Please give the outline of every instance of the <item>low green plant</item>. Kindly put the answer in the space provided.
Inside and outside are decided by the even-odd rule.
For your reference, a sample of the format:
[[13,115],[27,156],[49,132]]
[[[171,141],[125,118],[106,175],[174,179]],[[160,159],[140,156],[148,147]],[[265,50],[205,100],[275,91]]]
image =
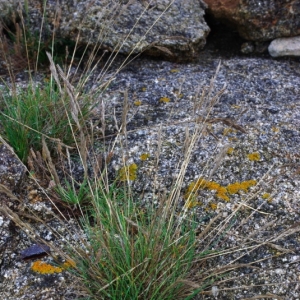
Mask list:
[[71,179],[71,183],[66,180],[64,186],[58,185],[55,189],[55,190],[62,201],[70,205],[81,205],[84,203],[88,202],[89,198],[89,192],[87,180],[85,180],[81,183],[77,183],[72,177]]
[[[51,80],[45,83],[43,87],[36,85],[30,84],[26,89],[11,91],[7,88],[2,94],[1,100],[3,109],[0,113],[0,118],[3,136],[13,148],[20,159],[26,163],[30,148],[37,150],[41,150],[42,146],[42,136],[48,138],[48,143],[53,150],[56,143],[62,143],[68,145],[74,145],[74,132],[76,133],[77,129],[74,122],[71,122],[72,118],[70,116],[72,111],[69,97],[65,94],[60,92],[54,82]],[[87,97],[82,99],[81,106],[80,122],[83,123],[89,112],[90,104]]]

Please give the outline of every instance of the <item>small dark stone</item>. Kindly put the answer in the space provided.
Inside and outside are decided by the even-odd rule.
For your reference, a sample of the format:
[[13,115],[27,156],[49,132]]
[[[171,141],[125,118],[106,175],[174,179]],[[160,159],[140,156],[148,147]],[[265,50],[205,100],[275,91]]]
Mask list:
[[269,113],[273,114],[277,114],[279,111],[280,110],[276,107],[271,107],[267,109]]
[[33,245],[21,252],[21,258],[24,259],[30,259],[39,257],[47,255],[49,252],[50,254],[50,247],[44,244],[35,244]]

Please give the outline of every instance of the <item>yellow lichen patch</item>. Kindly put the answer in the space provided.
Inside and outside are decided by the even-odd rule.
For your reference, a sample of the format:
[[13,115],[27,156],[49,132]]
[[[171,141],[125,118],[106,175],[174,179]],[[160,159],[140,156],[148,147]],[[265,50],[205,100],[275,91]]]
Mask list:
[[132,181],[136,179],[137,175],[137,165],[135,163],[131,164],[132,165],[122,167],[119,172],[119,179],[122,181],[126,181],[128,179]]
[[141,89],[143,92],[147,91],[147,89],[148,88],[144,87]]
[[270,194],[268,193],[264,193],[262,196],[263,199],[268,199],[270,196]]
[[262,196],[262,198],[268,201],[268,202],[272,202],[272,198],[270,194],[268,193],[264,193]]
[[229,149],[228,147],[227,154],[229,155],[233,154],[234,150],[233,146],[232,148],[231,146]]
[[63,269],[59,267],[53,266],[39,260],[33,263],[31,269],[35,272],[42,274],[50,274],[59,273],[63,271]]
[[259,161],[260,159],[260,154],[257,152],[253,152],[255,153],[251,153],[247,155],[248,159],[251,161]]
[[161,97],[159,101],[159,102],[163,103],[167,103],[170,102],[170,98],[166,97]]
[[238,182],[231,184],[230,183],[227,187],[227,190],[229,194],[235,194],[241,191],[247,192],[249,188],[256,185],[256,180],[250,180],[242,182]]
[[236,137],[229,137],[228,140],[232,142],[237,142],[240,140]]
[[137,101],[134,101],[134,105],[137,106],[139,106],[143,103],[139,100],[135,100]]
[[171,69],[170,72],[173,73],[177,73],[181,71],[178,69]]
[[140,159],[143,161],[147,160],[150,156],[150,154],[148,153],[144,153],[140,155]]

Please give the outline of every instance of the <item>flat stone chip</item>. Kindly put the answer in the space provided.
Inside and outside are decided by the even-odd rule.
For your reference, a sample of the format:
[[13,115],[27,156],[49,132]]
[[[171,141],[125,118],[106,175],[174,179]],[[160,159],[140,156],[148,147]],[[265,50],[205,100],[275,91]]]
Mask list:
[[25,260],[39,257],[47,255],[49,252],[50,254],[50,247],[44,244],[35,244],[33,245],[21,252],[21,258]]

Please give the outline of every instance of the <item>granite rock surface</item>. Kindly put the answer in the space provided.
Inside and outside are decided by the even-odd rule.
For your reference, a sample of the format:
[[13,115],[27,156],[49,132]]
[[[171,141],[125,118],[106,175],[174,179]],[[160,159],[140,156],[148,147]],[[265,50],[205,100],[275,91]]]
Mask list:
[[39,34],[43,25],[44,38],[51,37],[54,31],[57,38],[68,39],[100,48],[125,54],[135,54],[143,52],[153,56],[162,55],[174,59],[189,59],[195,55],[196,51],[203,48],[206,42],[206,37],[210,31],[204,19],[205,3],[201,0],[188,0],[184,1],[178,0],[134,1],[120,1],[101,0],[75,1],[71,0],[55,1],[46,1],[45,7],[38,0],[30,0],[28,6],[24,0],[17,3],[6,0],[1,3],[0,15],[7,23],[12,22],[12,11],[19,15],[21,11],[30,31]]

